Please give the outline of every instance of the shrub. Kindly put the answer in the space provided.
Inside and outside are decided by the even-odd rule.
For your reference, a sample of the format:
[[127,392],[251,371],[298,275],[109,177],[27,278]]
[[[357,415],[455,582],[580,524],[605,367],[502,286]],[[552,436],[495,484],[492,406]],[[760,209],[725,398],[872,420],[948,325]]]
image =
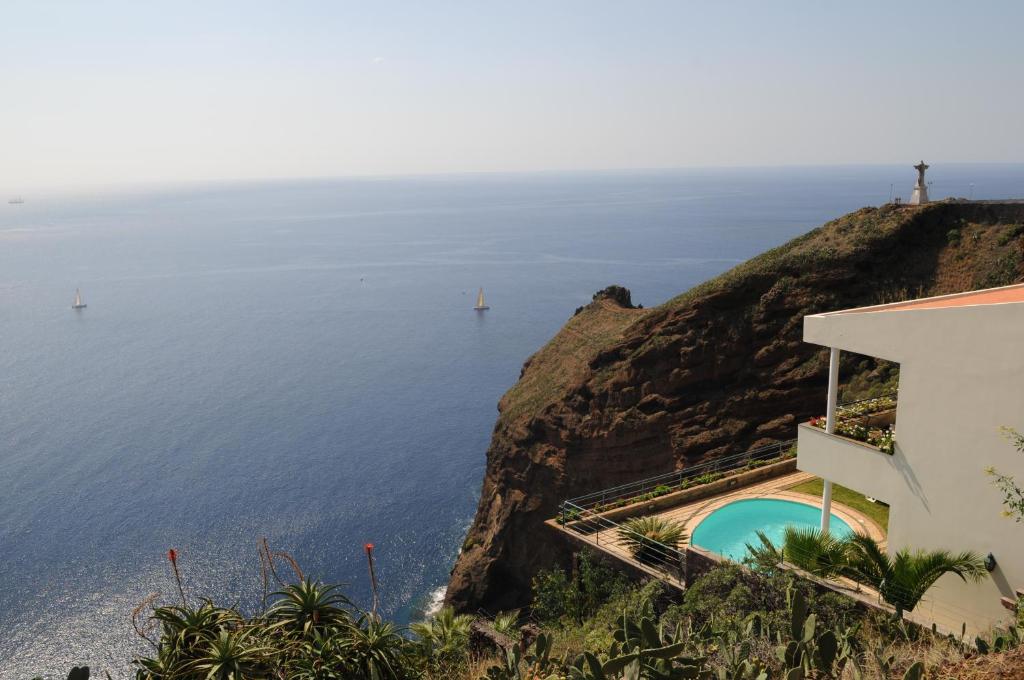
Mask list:
[[787,624],[787,589],[794,588],[800,590],[813,603],[812,610],[825,629],[830,629],[850,621],[858,614],[857,605],[852,599],[837,593],[818,594],[812,584],[781,572],[767,574],[755,573],[735,565],[722,565],[711,570],[700,577],[686,590],[683,603],[670,608],[662,618],[666,625],[678,625],[688,618],[698,626],[713,620],[721,627],[731,621],[741,623],[756,614],[773,630],[778,630]]
[[594,649],[605,648],[611,645],[618,620],[624,615],[633,620],[655,617],[659,602],[665,594],[665,586],[656,580],[650,580],[638,586],[631,586],[606,601],[577,628],[582,638],[582,649]]
[[999,258],[984,276],[979,275],[975,277],[975,283],[982,287],[995,287],[1013,284],[1017,279],[1021,265],[1022,255],[1018,252],[1012,251]]
[[713,569],[698,578],[685,591],[683,604],[670,608],[666,615],[669,621],[679,622],[686,617],[700,625],[707,621],[722,621],[728,619],[742,620],[751,614],[761,612],[770,618],[775,619],[773,612],[784,610],[786,603],[785,594],[789,579],[779,576],[766,576],[753,573],[736,565],[724,565]]
[[1008,225],[1006,229],[1002,232],[1000,234],[997,240],[998,246],[1006,246],[1013,240],[1024,233],[1024,224],[1018,224],[1016,225]]
[[[557,517],[558,523],[564,525],[575,521],[579,519],[581,515],[581,511],[576,508],[561,511]],[[601,510],[600,505],[597,509],[600,513]],[[464,546],[463,551],[468,549]],[[473,547],[471,543],[469,547]]]
[[532,590],[533,596],[532,611],[535,617],[542,622],[555,622],[565,616],[572,607],[571,603],[578,599],[577,586],[568,576],[566,572],[560,569],[541,570],[532,580]]
[[604,602],[616,597],[629,589],[629,581],[621,572],[612,570],[597,562],[590,552],[584,551],[578,557],[576,579],[562,569],[542,570],[532,581],[533,600],[532,615],[543,623],[554,623],[566,618],[578,623],[594,613]]
[[716,481],[724,476],[722,473],[718,473],[706,472],[696,477],[693,481],[695,485],[707,484]]

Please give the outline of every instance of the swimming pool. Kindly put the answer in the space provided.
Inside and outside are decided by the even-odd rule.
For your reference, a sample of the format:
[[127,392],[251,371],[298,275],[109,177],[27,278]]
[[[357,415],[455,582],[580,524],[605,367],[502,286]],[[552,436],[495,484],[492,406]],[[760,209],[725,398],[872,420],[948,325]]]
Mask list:
[[[767,498],[758,498],[732,502],[714,511],[698,525],[692,534],[691,543],[736,561],[742,560],[747,554],[746,544],[761,545],[755,531],[763,531],[777,547],[782,545],[786,526],[807,527],[820,527],[821,509],[803,503],[781,499]],[[844,521],[832,513],[830,523],[831,535],[841,538],[851,535],[854,530]]]

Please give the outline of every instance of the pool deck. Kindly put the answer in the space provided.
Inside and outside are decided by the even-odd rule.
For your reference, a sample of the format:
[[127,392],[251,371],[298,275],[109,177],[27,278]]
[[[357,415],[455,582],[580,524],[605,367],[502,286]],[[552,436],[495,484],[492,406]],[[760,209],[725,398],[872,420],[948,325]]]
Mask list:
[[[820,499],[808,494],[792,491],[790,487],[816,478],[813,474],[802,472],[794,472],[712,497],[677,506],[654,514],[656,516],[675,521],[683,525],[688,535],[692,534],[697,525],[716,510],[735,501],[762,498],[775,498],[799,502],[818,509],[822,506]],[[833,501],[831,513],[846,522],[854,530],[885,544],[886,533],[872,520],[862,513],[837,502]]]
[[[793,486],[816,477],[806,472],[792,472],[716,495],[654,512],[644,513],[644,516],[654,516],[670,519],[683,525],[687,534],[687,545],[696,526],[711,513],[723,506],[735,501],[756,498],[776,498],[795,501],[817,508],[821,507],[820,499],[810,495],[789,490]],[[575,541],[589,545],[612,556],[638,570],[680,588],[684,587],[681,578],[660,569],[654,569],[635,560],[617,531],[608,529],[587,533],[579,533],[567,530],[552,520],[548,524],[571,535]],[[872,537],[884,543],[886,534],[876,523],[860,512],[834,501],[832,507],[832,514],[842,519],[854,530]]]

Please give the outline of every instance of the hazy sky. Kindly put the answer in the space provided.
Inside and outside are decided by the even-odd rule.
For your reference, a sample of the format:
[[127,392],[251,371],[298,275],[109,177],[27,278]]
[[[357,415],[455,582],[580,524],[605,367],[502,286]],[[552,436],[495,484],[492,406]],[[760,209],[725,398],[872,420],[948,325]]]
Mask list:
[[284,1],[204,2],[7,0],[0,8],[0,193],[29,187],[174,180],[453,172],[792,164],[1024,160],[1024,2],[649,2],[635,1],[392,2]]

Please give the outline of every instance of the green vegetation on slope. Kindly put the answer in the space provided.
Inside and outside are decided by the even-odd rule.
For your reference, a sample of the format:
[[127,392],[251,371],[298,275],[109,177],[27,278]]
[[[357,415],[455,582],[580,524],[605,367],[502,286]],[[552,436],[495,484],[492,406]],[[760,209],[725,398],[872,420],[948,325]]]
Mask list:
[[599,349],[609,346],[620,340],[624,329],[645,314],[646,310],[623,307],[613,301],[595,296],[595,301],[580,310],[564,326],[554,338],[530,358],[521,378],[502,398],[501,407],[503,416],[512,422],[523,414],[536,414],[547,404],[557,400],[573,383],[585,374],[589,362]]
[[864,208],[827,223],[782,245],[765,252],[669,300],[661,307],[677,307],[714,291],[735,288],[754,278],[764,277],[797,276],[804,271],[825,266],[856,251],[870,250],[876,241],[885,238],[919,210],[896,209],[890,205],[880,208]]
[[[304,578],[292,559],[282,553],[272,553],[265,573],[277,580],[285,573],[272,565],[278,560],[295,568],[296,578],[268,596],[264,610],[251,615],[192,596],[179,579],[181,602],[154,607],[148,600],[132,615],[136,632],[151,643],[150,651],[134,662],[136,680],[240,680],[270,678],[305,680],[659,680],[694,677],[703,680],[747,680],[801,677],[807,680],[847,677],[867,679],[955,677],[972,680],[990,676],[973,674],[969,659],[977,654],[966,642],[897,623],[886,613],[866,610],[848,598],[774,569],[755,571],[731,564],[715,567],[696,580],[682,597],[655,581],[635,584],[583,552],[574,574],[552,569],[535,578],[532,617],[513,612],[494,618],[491,647],[474,637],[473,617],[444,610],[432,619],[403,630],[373,613],[362,610],[336,588]],[[1022,632],[1014,628],[979,639],[977,647],[1013,665]],[[89,678],[87,668],[74,671],[73,678]],[[955,666],[958,675],[944,675],[944,669]],[[507,650],[495,647],[504,638]]]

